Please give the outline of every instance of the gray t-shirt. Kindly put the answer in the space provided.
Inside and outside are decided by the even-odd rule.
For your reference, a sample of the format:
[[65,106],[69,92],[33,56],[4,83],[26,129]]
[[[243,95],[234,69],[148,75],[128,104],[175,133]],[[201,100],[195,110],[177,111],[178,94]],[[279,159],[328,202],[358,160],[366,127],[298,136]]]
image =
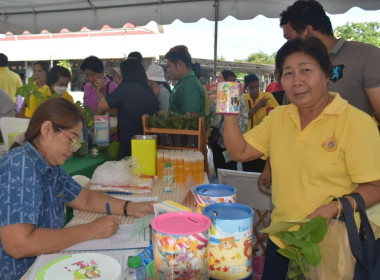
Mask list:
[[164,111],[168,110],[169,106],[169,102],[170,94],[169,90],[167,88],[166,89],[164,85],[160,84],[159,87],[159,93],[157,97],[157,98],[159,102],[159,110]]
[[380,49],[372,45],[351,41],[346,41],[340,38],[338,42],[334,47],[329,56],[333,68],[333,72],[328,85],[328,90],[331,91],[337,92],[352,105],[372,116],[374,112],[365,90],[373,88],[380,87]]
[[0,117],[13,117],[16,115],[17,109],[16,105],[5,91],[0,88],[0,105],[1,103],[0,110]]

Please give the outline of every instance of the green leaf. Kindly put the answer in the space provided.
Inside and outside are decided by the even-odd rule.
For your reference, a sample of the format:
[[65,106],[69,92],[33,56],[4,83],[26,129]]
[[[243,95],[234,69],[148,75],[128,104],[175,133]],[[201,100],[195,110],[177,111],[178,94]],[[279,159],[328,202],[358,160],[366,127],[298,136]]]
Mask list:
[[302,248],[302,252],[304,255],[308,263],[313,264],[311,265],[316,266],[320,263],[322,256],[320,253],[320,249],[318,245],[316,244],[311,243],[310,246],[309,246]]
[[277,252],[287,258],[291,260],[292,260],[296,259],[297,255],[296,253],[288,249],[278,249]]

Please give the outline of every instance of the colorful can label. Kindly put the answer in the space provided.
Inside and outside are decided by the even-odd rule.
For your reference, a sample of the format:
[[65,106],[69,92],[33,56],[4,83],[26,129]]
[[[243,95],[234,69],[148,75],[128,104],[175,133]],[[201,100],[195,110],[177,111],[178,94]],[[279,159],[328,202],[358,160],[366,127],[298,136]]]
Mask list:
[[[215,279],[243,279],[250,276],[252,273],[252,256],[253,234],[253,210],[247,206],[240,204],[230,204],[227,210],[233,212],[233,208],[243,206],[247,207],[252,214],[246,215],[242,218],[230,219],[223,218],[223,214],[219,215],[222,217],[212,217],[217,210],[206,211],[210,206],[203,209],[204,214],[210,217],[212,221],[212,225],[210,229],[209,247],[210,255],[210,262],[209,264],[210,276]],[[216,204],[215,204],[210,207],[218,205]],[[226,205],[225,203],[219,205]]]
[[170,279],[175,280],[185,279],[192,280],[204,280],[209,279],[209,272],[208,268],[209,262],[208,237],[208,231],[187,235],[173,235],[156,232],[154,234],[154,255],[155,279],[162,280]]
[[219,82],[218,85],[217,94],[216,113],[233,114],[238,114],[240,113],[240,109],[239,105],[240,101],[240,83],[234,82]]

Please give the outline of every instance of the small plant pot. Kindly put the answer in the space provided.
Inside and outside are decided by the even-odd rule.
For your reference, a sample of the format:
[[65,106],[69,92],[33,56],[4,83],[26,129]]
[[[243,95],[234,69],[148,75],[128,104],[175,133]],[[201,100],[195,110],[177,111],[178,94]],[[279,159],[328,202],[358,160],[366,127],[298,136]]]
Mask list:
[[197,148],[198,146],[198,136],[194,135],[187,135],[186,138],[186,147],[191,148]]
[[186,137],[185,135],[175,134],[174,136],[173,134],[174,146],[179,147],[184,147],[186,144]]

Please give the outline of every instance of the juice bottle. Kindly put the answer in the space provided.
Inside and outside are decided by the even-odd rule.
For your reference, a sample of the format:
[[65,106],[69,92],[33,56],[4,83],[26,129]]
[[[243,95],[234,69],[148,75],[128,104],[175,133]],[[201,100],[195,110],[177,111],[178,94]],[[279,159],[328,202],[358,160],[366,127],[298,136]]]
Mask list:
[[197,152],[197,180],[197,184],[203,184],[204,180],[204,157],[202,152],[198,151]]
[[187,180],[189,175],[191,175],[190,163],[190,159],[188,153],[188,151],[183,151],[184,163],[184,181],[186,181]]
[[176,178],[178,183],[184,183],[184,159],[183,154],[181,150],[176,150],[177,169],[177,174]]
[[195,182],[197,181],[197,162],[196,155],[195,151],[189,151],[190,165],[191,174]]
[[157,152],[157,175],[159,180],[162,180],[162,176],[164,167],[164,153],[162,149],[158,149]]
[[174,170],[175,174],[177,174],[177,168],[178,170],[177,164],[176,151],[172,149],[168,150],[170,151],[170,162],[172,163],[172,167]]

